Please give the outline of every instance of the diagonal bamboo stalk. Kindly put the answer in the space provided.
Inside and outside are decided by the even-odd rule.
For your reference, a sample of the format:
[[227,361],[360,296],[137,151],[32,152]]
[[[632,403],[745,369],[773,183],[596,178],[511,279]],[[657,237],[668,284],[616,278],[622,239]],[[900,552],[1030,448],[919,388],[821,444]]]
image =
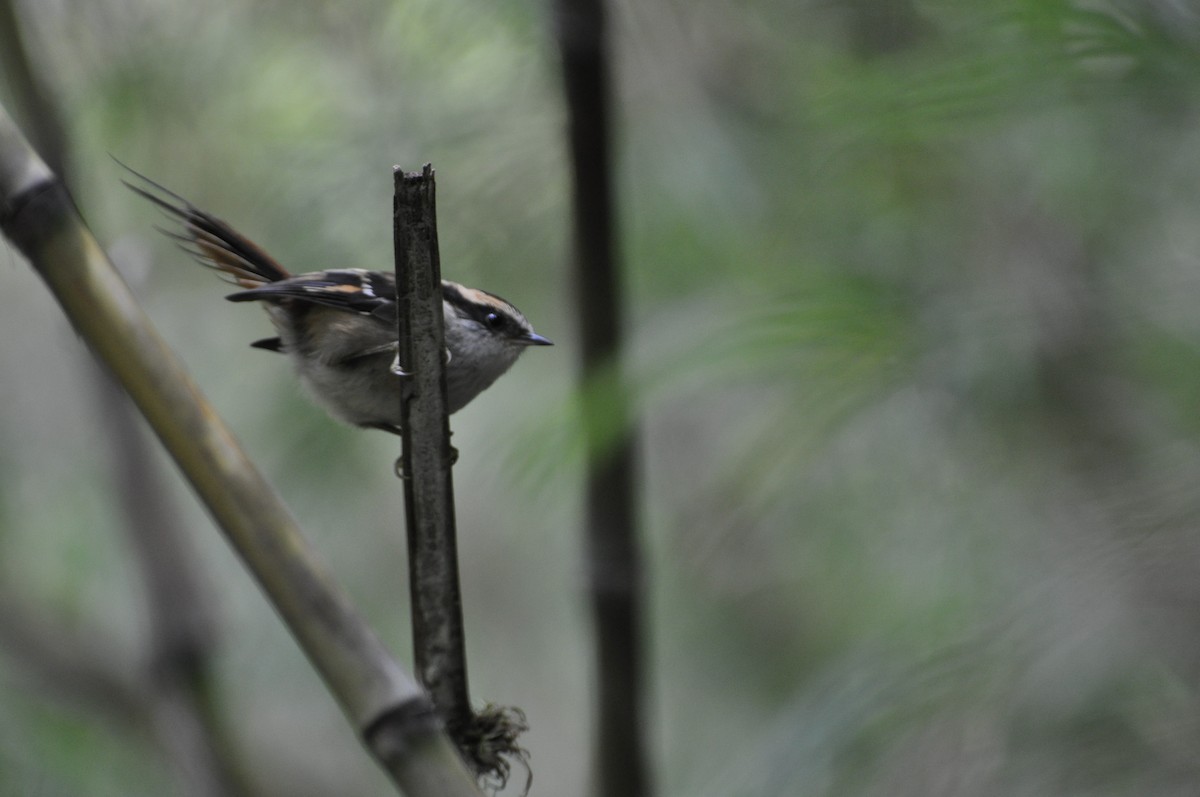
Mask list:
[[[152,466],[151,444],[119,385],[92,358],[84,356],[99,423],[109,441],[107,471],[124,520],[122,527],[143,582],[143,598],[149,621],[143,663],[155,689],[133,692],[175,777],[179,793],[192,797],[238,797],[254,793],[231,741],[214,691],[212,661],[217,638],[214,592],[201,570],[190,535],[181,523],[158,469]],[[30,55],[14,0],[0,0],[0,71],[7,72],[18,112],[24,110],[37,149],[63,183],[71,185],[66,129],[59,109]],[[21,629],[23,617],[10,617],[9,631]],[[43,660],[56,649],[41,646]],[[69,691],[74,683],[54,685]],[[93,667],[100,673],[105,666],[97,661]],[[143,680],[127,674],[132,682]]]
[[405,794],[415,795],[479,795],[474,780],[441,730],[428,698],[389,653],[313,555],[283,503],[249,460],[146,318],[130,292],[84,224],[63,185],[34,152],[6,112],[0,106],[0,228],[39,272],[82,337],[123,385],[271,601],[375,757]]

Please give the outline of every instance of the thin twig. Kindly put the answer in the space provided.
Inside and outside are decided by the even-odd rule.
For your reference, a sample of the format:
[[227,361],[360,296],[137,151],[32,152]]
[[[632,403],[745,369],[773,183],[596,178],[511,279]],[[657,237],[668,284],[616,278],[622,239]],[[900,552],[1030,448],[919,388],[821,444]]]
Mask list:
[[610,125],[610,86],[605,10],[602,0],[556,0],[556,21],[568,110],[570,155],[574,179],[573,189],[575,317],[578,321],[582,352],[580,381],[587,450],[586,529],[589,582],[597,645],[597,747],[595,764],[598,794],[642,797],[650,792],[644,745],[645,729],[642,715],[641,628],[642,565],[637,540],[636,475],[636,434],[621,371],[623,301],[615,234]]

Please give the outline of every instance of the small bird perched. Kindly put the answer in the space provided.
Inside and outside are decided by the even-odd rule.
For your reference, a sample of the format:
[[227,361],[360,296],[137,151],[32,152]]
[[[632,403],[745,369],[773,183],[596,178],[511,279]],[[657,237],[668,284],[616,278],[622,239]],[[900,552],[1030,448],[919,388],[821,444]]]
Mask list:
[[[292,275],[264,251],[221,220],[129,168],[147,187],[125,182],[128,187],[182,223],[182,232],[160,230],[177,241],[204,265],[218,271],[244,289],[226,297],[230,302],[261,301],[275,327],[278,336],[253,342],[251,346],[289,355],[302,381],[333,417],[353,425],[400,434],[400,407],[397,362],[397,305],[394,273],[359,269],[335,269]],[[535,332],[522,312],[497,295],[442,280],[448,409],[452,414],[466,405],[511,367],[525,348],[553,344]]]

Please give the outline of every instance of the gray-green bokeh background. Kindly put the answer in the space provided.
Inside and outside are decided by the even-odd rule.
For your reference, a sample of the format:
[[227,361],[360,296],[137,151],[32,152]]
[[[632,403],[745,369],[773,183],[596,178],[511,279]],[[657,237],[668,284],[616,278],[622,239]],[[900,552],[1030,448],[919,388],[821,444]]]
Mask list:
[[[621,242],[628,280],[631,362],[643,437],[652,761],[662,795],[1187,795],[1200,789],[1200,534],[1200,314],[1200,6],[1171,2],[652,0],[614,4]],[[558,347],[534,352],[453,422],[462,571],[473,695],[527,711],[535,795],[586,795],[590,666],[579,521],[580,445],[570,397],[575,370],[561,97],[547,5],[519,0],[367,0],[358,3],[123,0],[25,0],[28,37],[68,121],[79,205],[157,325],[292,507],[318,549],[394,648],[408,654],[406,589],[395,440],[335,425],[301,396],[283,359],[245,346],[270,328],[256,309],[222,302],[226,287],[153,232],[157,214],[123,189],[110,153],[228,220],[293,269],[391,265],[391,165],[437,167],[443,273],[511,298]],[[59,620],[103,633],[116,656],[135,656],[145,617],[115,506],[86,353],[20,255],[0,247],[0,577]],[[267,793],[365,795],[389,789],[264,601],[163,457],[159,461],[222,602],[221,699]],[[0,650],[0,795],[165,795],[168,772],[145,740],[55,698]]]

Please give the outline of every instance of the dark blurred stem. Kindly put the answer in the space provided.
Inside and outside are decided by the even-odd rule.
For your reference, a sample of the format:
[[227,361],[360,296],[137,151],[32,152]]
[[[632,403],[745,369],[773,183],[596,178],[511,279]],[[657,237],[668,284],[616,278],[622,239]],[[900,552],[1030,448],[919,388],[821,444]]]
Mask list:
[[223,766],[228,757],[215,755],[214,742],[225,737],[210,730],[209,701],[194,699],[202,685],[192,681],[180,684],[181,667],[165,668],[151,680],[135,669],[122,665],[120,654],[109,646],[109,640],[92,630],[69,630],[47,619],[45,608],[26,604],[23,597],[5,587],[0,589],[0,644],[9,659],[17,663],[38,682],[40,688],[82,710],[97,712],[109,723],[147,734],[163,749],[175,775],[178,794],[200,797],[247,794]]
[[402,407],[402,465],[406,512],[415,667],[416,674],[455,737],[471,720],[457,554],[450,439],[445,373],[442,294],[437,236],[434,174],[429,164],[420,172],[395,171],[394,234],[398,321],[399,363],[407,374],[402,396],[396,396]]
[[147,656],[152,693],[146,695],[151,726],[173,766],[182,793],[201,797],[249,793],[223,726],[212,689],[212,653],[215,642],[214,598],[196,566],[200,559],[169,501],[166,482],[151,460],[151,454],[129,404],[108,374],[98,368],[91,369],[101,424],[110,438],[110,474],[126,520],[124,527],[141,573],[150,628]]
[[902,52],[915,46],[923,37],[932,32],[931,27],[922,17],[911,0],[847,0],[843,7],[849,16],[850,43],[855,53],[860,57],[866,59]]
[[144,702],[136,675],[122,669],[115,651],[109,648],[107,639],[91,630],[68,629],[49,621],[44,608],[28,604],[24,596],[5,584],[0,586],[0,646],[7,658],[15,662],[49,691],[64,699],[128,724],[137,724],[143,716]]
[[[622,296],[613,207],[609,65],[607,55],[605,8],[600,0],[557,0],[556,13],[569,121],[570,158],[573,170],[574,268],[575,310],[582,347],[581,380],[588,455],[586,496],[588,569],[596,635],[598,678],[596,773],[599,794],[609,797],[640,797],[649,793],[642,715],[641,565],[637,537],[636,480],[636,436],[628,397],[621,379]],[[618,428],[615,440],[602,430]]]

